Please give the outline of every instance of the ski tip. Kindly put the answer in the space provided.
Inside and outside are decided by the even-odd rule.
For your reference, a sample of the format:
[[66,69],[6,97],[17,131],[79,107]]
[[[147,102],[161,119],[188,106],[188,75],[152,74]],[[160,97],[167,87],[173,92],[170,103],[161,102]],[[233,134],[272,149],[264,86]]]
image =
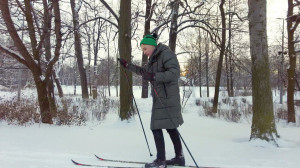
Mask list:
[[71,160],[74,164],[78,165],[80,164],[72,159]]
[[104,159],[100,157],[95,154],[94,154],[96,158],[98,158],[100,160],[104,160]]
[[75,161],[72,159],[71,160],[75,165],[82,166],[93,166],[91,165],[83,164]]

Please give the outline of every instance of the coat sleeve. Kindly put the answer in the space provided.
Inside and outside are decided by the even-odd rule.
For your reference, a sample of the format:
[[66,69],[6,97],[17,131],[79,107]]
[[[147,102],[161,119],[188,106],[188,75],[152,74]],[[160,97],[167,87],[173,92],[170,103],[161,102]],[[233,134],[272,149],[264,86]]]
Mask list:
[[129,63],[127,67],[128,70],[137,74],[138,75],[142,75],[145,71],[146,73],[146,68],[144,67],[142,67]]
[[175,54],[171,52],[167,51],[162,57],[163,65],[166,70],[167,71],[161,72],[157,72],[155,76],[156,78],[156,82],[160,83],[162,82],[166,83],[174,81],[178,81],[178,79],[180,76],[180,68],[179,63]]

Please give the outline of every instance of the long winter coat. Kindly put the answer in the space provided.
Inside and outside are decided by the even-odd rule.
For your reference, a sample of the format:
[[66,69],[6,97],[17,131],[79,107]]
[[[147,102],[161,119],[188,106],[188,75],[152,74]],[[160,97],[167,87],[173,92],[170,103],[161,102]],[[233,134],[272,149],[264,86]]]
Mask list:
[[155,81],[151,82],[151,91],[153,99],[152,113],[151,120],[151,130],[160,129],[171,129],[176,128],[180,125],[183,124],[183,120],[181,112],[181,108],[179,90],[178,79],[180,76],[180,69],[178,61],[176,55],[170,50],[168,46],[162,44],[158,44],[148,62],[144,67],[140,67],[132,64],[129,64],[127,68],[131,71],[137,73],[135,74],[141,75],[145,72],[155,73]]

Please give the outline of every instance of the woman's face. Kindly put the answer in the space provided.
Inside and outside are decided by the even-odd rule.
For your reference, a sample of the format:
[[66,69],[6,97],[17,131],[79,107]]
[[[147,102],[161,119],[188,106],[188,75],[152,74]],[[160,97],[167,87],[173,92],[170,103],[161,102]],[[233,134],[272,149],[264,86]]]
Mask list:
[[155,50],[155,46],[151,45],[143,44],[141,44],[141,46],[143,53],[149,57],[152,55],[154,50]]

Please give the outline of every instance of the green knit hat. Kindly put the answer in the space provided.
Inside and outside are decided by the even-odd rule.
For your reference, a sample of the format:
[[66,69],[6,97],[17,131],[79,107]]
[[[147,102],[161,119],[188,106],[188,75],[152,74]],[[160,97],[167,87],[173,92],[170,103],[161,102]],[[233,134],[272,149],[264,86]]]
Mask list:
[[140,45],[143,44],[151,45],[156,47],[157,45],[156,39],[157,35],[156,37],[152,35],[148,35],[150,34],[146,35],[145,35],[143,39],[141,40]]

